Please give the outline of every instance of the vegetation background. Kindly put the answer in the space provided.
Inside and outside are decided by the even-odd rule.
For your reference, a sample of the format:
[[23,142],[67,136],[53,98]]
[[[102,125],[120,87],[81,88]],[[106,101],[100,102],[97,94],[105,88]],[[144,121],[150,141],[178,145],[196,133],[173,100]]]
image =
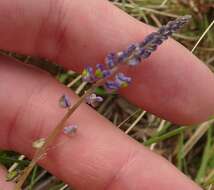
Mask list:
[[[118,127],[127,134],[157,153],[163,156],[171,162],[180,170],[205,189],[210,190],[214,189],[214,159],[214,128],[214,117],[208,121],[196,126],[184,127],[186,126],[179,126],[164,120],[142,110],[116,94],[107,94],[99,87],[96,92],[104,97],[104,102],[96,108],[98,112],[114,123]],[[191,51],[195,46],[194,53],[197,56],[214,72],[214,26],[214,0],[111,0],[111,2],[126,12],[142,22],[158,27],[164,24],[180,15],[189,14],[193,16],[192,22],[179,33],[174,35],[173,37]],[[62,83],[66,85],[78,94],[82,94],[89,86],[81,81],[79,75],[72,71],[68,71],[57,65],[47,60],[31,57],[10,52],[1,51],[2,54],[6,54],[22,61],[28,64],[32,64],[48,71]],[[38,166],[33,171],[27,182],[25,189],[44,190],[58,190],[71,189],[65,184],[50,174],[45,170]],[[24,156],[13,152],[5,151],[0,151],[0,163],[8,167],[9,173],[6,180],[15,180],[16,176],[22,168],[26,166],[29,162]]]

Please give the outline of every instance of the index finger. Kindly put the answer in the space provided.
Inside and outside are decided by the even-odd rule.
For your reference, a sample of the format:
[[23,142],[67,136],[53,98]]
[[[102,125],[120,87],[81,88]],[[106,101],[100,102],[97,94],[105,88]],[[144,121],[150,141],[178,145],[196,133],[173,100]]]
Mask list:
[[[90,0],[90,6],[83,0],[76,1],[70,0],[56,1],[58,0],[34,1],[20,0],[15,3],[11,0],[4,0],[0,2],[0,17],[1,21],[0,30],[1,34],[0,39],[0,48],[11,50],[34,55],[40,55],[54,60],[69,68],[81,71],[85,64],[93,65],[98,62],[102,62],[106,54],[112,51],[116,51],[124,48],[130,43],[141,41],[145,35],[152,31],[152,28],[137,21],[113,6],[105,0]],[[136,104],[151,112],[174,122],[188,124],[202,121],[208,118],[214,111],[214,78],[212,73],[194,56],[183,47],[174,41],[170,40],[156,52],[146,61],[136,68],[130,69],[129,74],[134,79],[132,85],[122,92],[123,95]]]

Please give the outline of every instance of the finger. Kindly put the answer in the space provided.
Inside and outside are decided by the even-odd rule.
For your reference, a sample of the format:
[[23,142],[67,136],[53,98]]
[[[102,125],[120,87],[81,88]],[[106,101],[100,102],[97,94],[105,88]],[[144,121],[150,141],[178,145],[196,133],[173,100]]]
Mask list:
[[[69,120],[67,124],[77,124],[79,127],[77,134],[72,138],[62,134],[52,146],[45,157],[41,161],[42,166],[64,181],[77,189],[145,189],[170,190],[172,186],[174,190],[187,189],[196,190],[200,189],[166,161],[150,152],[141,145],[130,139],[124,135],[109,122],[86,105],[82,104]],[[0,83],[1,94],[0,95],[0,107],[1,111],[0,118],[0,122],[2,125],[0,135],[0,147],[14,150],[32,157],[33,152],[31,144],[37,139],[46,137],[56,125],[65,113],[65,110],[59,107],[58,101],[62,94],[69,94],[73,104],[78,98],[63,86],[58,84],[49,76],[45,73],[28,66],[12,62],[3,57],[0,61],[0,81],[5,81]]]
[[[85,64],[94,64],[103,61],[104,56],[109,52],[123,49],[129,44],[143,39],[145,35],[154,30],[148,26],[137,21],[113,6],[105,0],[90,0],[90,6],[83,0],[65,0],[61,1],[53,0],[40,0],[36,1],[20,0],[15,2],[11,0],[2,0],[0,3],[0,19],[1,23],[0,28],[1,35],[0,40],[0,48],[16,51],[23,53],[45,56],[58,62],[69,68],[75,69],[80,72]],[[214,111],[214,78],[212,73],[199,60],[180,45],[172,40],[169,40],[145,62],[138,67],[131,69],[128,74],[134,78],[132,85],[121,93],[130,100],[147,110],[174,122],[181,123],[193,123],[202,121],[208,118]]]
[[7,172],[6,171],[1,165],[0,167],[0,189],[3,190],[13,190],[15,186],[14,183],[10,182],[7,182],[6,179]]

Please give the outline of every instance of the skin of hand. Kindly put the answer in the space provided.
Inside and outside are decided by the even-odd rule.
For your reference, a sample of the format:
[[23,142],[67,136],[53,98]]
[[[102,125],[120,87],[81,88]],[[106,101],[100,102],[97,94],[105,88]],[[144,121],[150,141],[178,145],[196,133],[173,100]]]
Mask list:
[[[0,0],[0,48],[30,55],[46,57],[68,68],[81,71],[86,63],[92,65],[102,61],[107,53],[123,49],[129,44],[140,41],[154,29],[134,19],[104,0],[79,0],[39,0],[35,1],[23,0]],[[183,189],[194,190],[200,190],[200,188],[180,172],[166,160],[148,150],[122,133],[103,117],[86,105],[81,105],[79,109],[70,117],[69,122],[79,125],[78,133],[72,138],[62,134],[56,141],[58,145],[49,150],[47,156],[40,161],[41,165],[56,176],[75,188],[81,190],[87,189],[130,190],[172,190],[179,190]],[[212,73],[193,55],[178,43],[172,40],[168,40],[147,60],[138,66],[127,71],[129,75],[133,77],[133,83],[126,89],[122,90],[121,94],[137,105],[149,111],[174,122],[182,124],[189,124],[196,123],[206,120],[214,111],[214,78]],[[39,138],[46,137],[64,114],[64,110],[58,106],[58,101],[62,94],[68,94],[74,103],[78,98],[70,91],[56,81],[45,72],[30,66],[5,57],[0,57],[0,121],[1,125],[0,132],[0,148],[20,152],[32,159],[33,153],[32,142]],[[14,184],[5,182],[5,171],[0,169],[0,189],[9,190],[14,188]]]

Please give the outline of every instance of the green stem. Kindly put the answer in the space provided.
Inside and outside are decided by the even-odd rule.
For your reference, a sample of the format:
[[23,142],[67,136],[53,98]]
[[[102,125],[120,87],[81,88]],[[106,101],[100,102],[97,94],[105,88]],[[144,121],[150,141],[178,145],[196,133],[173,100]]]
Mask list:
[[207,134],[207,140],[202,159],[200,166],[200,167],[196,176],[195,181],[200,184],[202,183],[205,175],[208,164],[209,159],[210,159],[211,154],[212,134],[212,127],[209,127]]
[[174,130],[167,133],[163,135],[152,138],[144,142],[144,145],[147,146],[148,146],[154,143],[159,143],[157,142],[163,141],[169,138],[177,135],[184,131],[186,129],[185,127],[181,127],[179,128]]
[[181,133],[178,140],[178,146],[177,161],[177,168],[182,171],[183,167],[183,158],[184,160],[183,151],[184,139],[184,135],[182,131]]

